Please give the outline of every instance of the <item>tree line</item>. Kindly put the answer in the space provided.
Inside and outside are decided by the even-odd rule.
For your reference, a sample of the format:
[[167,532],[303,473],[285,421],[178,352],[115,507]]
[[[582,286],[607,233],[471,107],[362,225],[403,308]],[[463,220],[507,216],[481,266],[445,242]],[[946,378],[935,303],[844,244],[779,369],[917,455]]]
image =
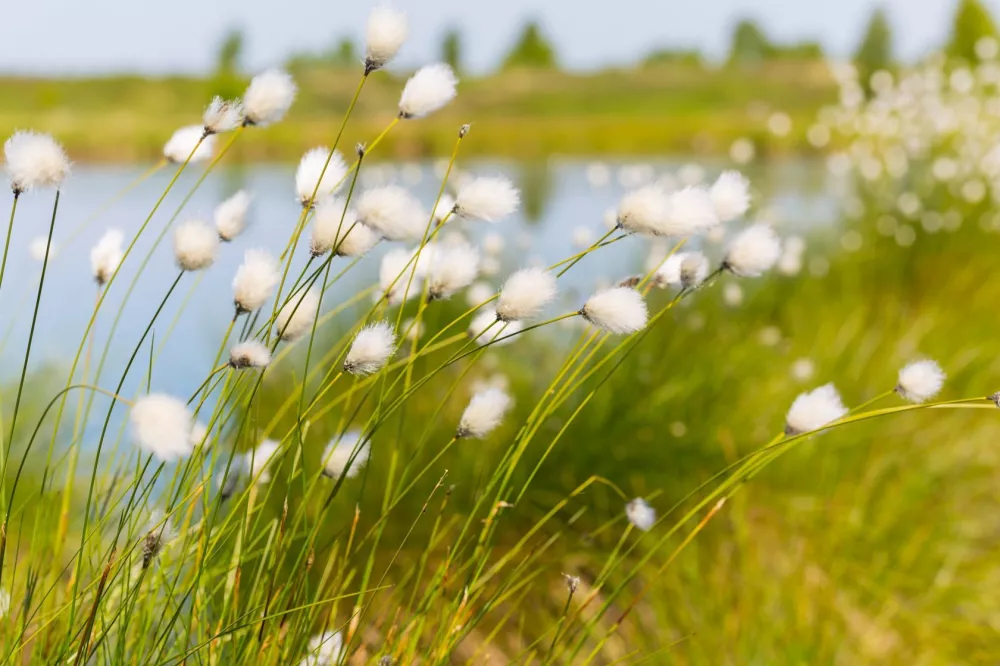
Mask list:
[[[725,61],[728,66],[751,67],[773,61],[820,61],[826,59],[823,47],[818,41],[808,40],[792,43],[781,43],[770,38],[762,26],[752,18],[743,18],[734,24]],[[975,63],[982,57],[982,39],[1000,37],[992,16],[981,0],[958,0],[952,19],[950,35],[944,49],[950,57]],[[864,78],[881,69],[891,69],[896,61],[892,25],[883,8],[879,7],[872,12],[852,57]],[[556,47],[537,21],[527,21],[500,63],[500,69],[557,69],[560,65]],[[342,37],[325,51],[293,54],[287,65],[292,71],[312,68],[354,68],[362,58],[359,46],[352,38]],[[243,31],[233,29],[223,39],[216,56],[216,78],[235,79],[238,75],[244,44]],[[668,64],[706,65],[707,60],[699,50],[686,48],[660,48],[641,59],[641,66],[651,67]],[[439,58],[460,73],[464,68],[464,41],[460,31],[453,26],[442,35]]]

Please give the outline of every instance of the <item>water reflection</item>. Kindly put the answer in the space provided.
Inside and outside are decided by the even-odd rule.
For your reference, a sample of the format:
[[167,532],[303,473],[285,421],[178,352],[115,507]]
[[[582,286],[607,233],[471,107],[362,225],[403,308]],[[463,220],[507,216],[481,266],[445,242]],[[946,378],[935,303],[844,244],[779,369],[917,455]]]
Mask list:
[[[482,279],[493,290],[514,266],[554,264],[606,232],[608,214],[626,189],[664,176],[678,185],[715,177],[725,163],[685,168],[683,159],[665,159],[649,166],[615,162],[597,165],[580,161],[554,161],[523,164],[495,161],[474,162],[455,173],[456,183],[474,173],[506,173],[522,187],[524,206],[520,214],[497,224],[455,222],[450,230],[501,249]],[[214,356],[231,314],[230,282],[246,248],[265,247],[277,254],[284,246],[300,213],[293,193],[294,165],[254,165],[224,169],[210,175],[190,198],[178,220],[196,217],[210,221],[215,204],[242,187],[254,194],[249,226],[245,234],[224,248],[217,263],[202,275],[187,275],[157,322],[156,335],[159,357],[153,387],[186,395],[198,384]],[[32,360],[69,363],[77,349],[97,294],[89,263],[89,249],[108,227],[118,227],[131,239],[173,174],[168,170],[158,172],[70,239],[71,232],[123,188],[143,173],[144,167],[79,166],[64,189]],[[95,343],[98,352],[111,345],[105,376],[115,377],[176,273],[168,223],[202,172],[184,173],[152,220],[107,298],[97,319]],[[818,162],[788,161],[752,168],[747,172],[754,185],[758,214],[788,229],[800,230],[834,221],[838,184]],[[44,192],[27,194],[20,202],[0,304],[6,314],[3,361],[8,377],[22,356],[40,264],[28,251],[32,241],[46,231],[53,195]],[[581,262],[564,280],[563,297],[574,302],[600,282],[633,273],[643,265],[647,245],[637,239],[618,243]],[[363,186],[392,182],[406,185],[429,207],[436,195],[443,164],[424,163],[399,166],[372,164],[362,173]],[[381,246],[333,287],[329,305],[341,302],[376,280],[379,257],[387,250]],[[111,325],[139,264],[160,234],[165,235],[138,281],[113,339],[108,339]],[[308,257],[305,234],[291,273],[296,274]]]

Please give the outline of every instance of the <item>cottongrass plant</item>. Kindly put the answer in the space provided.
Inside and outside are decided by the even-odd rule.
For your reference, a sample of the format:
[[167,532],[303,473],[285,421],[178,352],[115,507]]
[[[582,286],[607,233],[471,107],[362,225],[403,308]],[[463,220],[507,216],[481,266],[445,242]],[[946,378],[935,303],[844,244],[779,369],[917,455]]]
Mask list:
[[[498,243],[475,246],[451,230],[484,222],[499,225],[519,208],[521,195],[505,176],[476,177],[447,192],[469,126],[462,126],[435,201],[422,201],[400,186],[355,189],[364,160],[397,123],[435,113],[456,95],[457,80],[446,64],[423,67],[405,83],[394,119],[349,164],[340,157],[340,137],[366,80],[394,58],[408,35],[406,18],[382,7],[368,19],[365,59],[357,90],[330,145],[307,152],[288,191],[301,207],[285,248],[239,248],[252,193],[240,192],[217,205],[213,226],[196,220],[175,225],[188,200],[241,135],[284,120],[298,91],[294,80],[276,69],[254,77],[242,100],[212,99],[199,125],[178,130],[163,151],[175,174],[133,238],[108,230],[90,253],[97,300],[65,384],[38,419],[15,432],[24,371],[4,449],[4,518],[0,535],[0,592],[12,599],[0,624],[5,663],[63,663],[441,663],[487,646],[504,627],[509,604],[546,602],[540,556],[557,541],[540,537],[595,490],[613,492],[622,531],[618,547],[593,576],[555,573],[566,607],[554,627],[531,629],[523,660],[566,663],[595,660],[646,591],[630,584],[657,559],[664,569],[745,484],[781,455],[818,433],[909,410],[993,407],[988,397],[931,402],[943,387],[944,373],[932,360],[907,365],[886,392],[851,410],[830,383],[798,396],[773,439],[692,492],[684,514],[656,510],[657,492],[633,500],[600,473],[602,462],[565,497],[527,495],[555,450],[569,446],[567,431],[650,332],[671,323],[679,304],[709,291],[718,281],[762,276],[778,262],[783,245],[772,227],[753,221],[736,230],[719,257],[700,241],[723,223],[740,223],[751,211],[750,183],[740,174],[727,171],[712,185],[674,190],[653,184],[624,194],[610,232],[550,267],[517,267],[496,290],[479,278]],[[244,257],[232,280],[232,303],[218,303],[218,324],[228,326],[200,385],[184,387],[184,398],[161,392],[153,327],[182,279],[196,284],[224,252]],[[97,365],[90,365],[94,326],[122,265],[156,277],[173,270],[130,254],[182,171],[199,161],[210,161],[154,241],[154,248],[172,230],[177,271],[134,344],[112,349],[110,336]],[[570,305],[561,280],[577,263],[622,240],[646,247],[665,238],[671,252],[645,272]],[[62,184],[70,164],[54,140],[20,132],[8,142],[7,163],[14,195]],[[347,284],[378,242],[392,245],[380,260],[378,280],[333,306],[324,297],[335,284]],[[35,491],[21,483],[21,470],[48,418],[52,425],[43,486]],[[533,362],[531,399],[514,403],[502,360],[520,357]],[[451,476],[449,455],[473,451],[480,471],[473,480]],[[94,448],[83,499],[72,489],[81,444]],[[563,358],[545,334],[562,335],[560,321],[579,333]],[[59,431],[67,394],[84,394],[70,426]],[[476,490],[457,514],[450,505],[470,482]],[[127,360],[109,379],[103,372],[108,353]],[[111,426],[117,405],[129,412],[117,440]],[[11,456],[11,441],[33,430],[18,459]],[[55,443],[68,439],[71,453],[66,471]],[[687,536],[669,557],[658,557],[682,530]],[[103,419],[91,417],[92,400],[108,402]],[[908,405],[874,408],[896,392]],[[376,514],[360,499],[366,491],[377,496]],[[573,595],[586,593],[586,602],[571,614]],[[229,133],[218,152],[214,135]],[[127,294],[111,328],[128,308]]]

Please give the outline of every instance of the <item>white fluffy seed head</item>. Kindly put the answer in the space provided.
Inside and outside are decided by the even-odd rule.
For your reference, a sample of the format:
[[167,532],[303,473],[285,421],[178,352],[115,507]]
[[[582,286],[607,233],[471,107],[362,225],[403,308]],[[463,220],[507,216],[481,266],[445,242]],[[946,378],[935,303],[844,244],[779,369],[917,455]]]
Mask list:
[[334,194],[342,185],[348,170],[347,166],[339,152],[334,152],[331,157],[329,148],[323,147],[316,147],[305,153],[300,162],[296,174],[295,184],[298,201],[304,208],[326,197]]
[[170,163],[181,164],[187,161],[194,163],[210,159],[214,153],[215,143],[215,136],[204,137],[204,128],[199,125],[192,125],[177,129],[164,146],[163,155]]
[[719,220],[711,196],[705,188],[699,187],[688,187],[669,195],[669,203],[666,216],[660,228],[660,235],[673,236],[687,236],[703,232],[718,224]]
[[787,414],[785,432],[789,435],[795,435],[813,431],[823,427],[843,417],[847,411],[834,385],[830,383],[799,395],[792,404]]
[[233,281],[234,303],[238,312],[253,312],[260,308],[270,298],[280,279],[277,263],[270,253],[264,250],[252,249],[245,253],[244,261],[238,269]]
[[475,219],[491,222],[496,221],[516,211],[520,204],[520,194],[507,177],[499,176],[495,177],[478,177],[461,186],[458,192],[454,209],[457,214],[467,219]]
[[343,652],[343,641],[341,635],[338,631],[329,630],[312,637],[309,642],[309,651],[306,657],[297,666],[326,666],[339,663]]
[[244,190],[240,190],[225,200],[216,207],[214,214],[215,227],[220,239],[226,242],[231,241],[245,229],[247,213],[251,202],[251,195]]
[[196,448],[204,444],[206,444],[210,434],[206,424],[197,420],[193,422],[189,438],[192,448]]
[[463,413],[456,434],[457,438],[484,438],[500,425],[504,417],[512,404],[510,396],[502,390],[495,388],[489,388],[475,394],[470,401]]
[[404,13],[388,7],[375,7],[370,14],[367,25],[366,38],[365,71],[369,73],[382,68],[396,55],[408,36],[408,20]]
[[123,245],[124,237],[121,231],[116,229],[108,229],[90,251],[91,266],[93,275],[99,286],[106,284],[118,268],[124,256]]
[[280,447],[277,441],[269,439],[265,439],[254,449],[245,453],[244,456],[245,465],[252,479],[259,483],[267,483],[271,478],[269,467],[275,459]]
[[447,299],[457,291],[471,284],[477,276],[480,258],[479,253],[476,249],[466,244],[460,244],[455,246],[442,248],[436,255],[435,260],[430,264],[427,277],[428,283],[428,294],[431,299]]
[[652,528],[656,521],[656,512],[643,498],[637,498],[626,504],[626,515],[630,523],[638,529],[642,531],[648,531]]
[[654,283],[661,288],[669,286],[681,286],[681,265],[685,257],[686,253],[680,252],[675,252],[662,261],[653,276]]
[[364,376],[373,374],[381,369],[389,358],[395,351],[396,337],[391,325],[385,322],[377,322],[366,326],[360,330],[352,343],[344,362],[344,370],[355,375]]
[[743,277],[756,277],[770,269],[778,260],[781,255],[781,243],[777,235],[771,226],[761,223],[757,223],[743,230],[733,238],[728,247],[723,264],[724,268],[736,275]]
[[401,118],[413,118],[425,116],[445,106],[456,96],[457,78],[449,65],[438,63],[423,67],[419,70],[407,81],[402,92],[399,103],[399,113]]
[[156,393],[144,396],[135,401],[130,412],[130,420],[133,436],[139,447],[163,461],[170,461],[190,454],[193,449],[191,444],[192,416],[184,402],[168,395]]
[[509,344],[515,341],[516,337],[509,337],[523,329],[521,322],[515,321],[505,322],[498,319],[495,310],[489,308],[484,310],[471,320],[468,330],[469,337],[475,341],[477,345],[482,346],[488,344],[492,346],[500,346]]
[[383,297],[391,304],[401,304],[404,299],[414,298],[422,293],[422,277],[416,273],[417,261],[411,261],[413,255],[405,249],[395,249],[386,253],[383,257],[380,265],[379,274],[380,289]]
[[275,323],[275,332],[282,340],[291,341],[301,337],[311,331],[315,320],[320,302],[318,294],[310,289],[296,294],[285,303],[279,311]]
[[174,244],[175,258],[178,265],[183,271],[195,271],[209,267],[214,261],[219,242],[219,237],[216,231],[207,224],[199,221],[189,221],[180,225],[175,231]]
[[317,205],[310,244],[312,256],[320,256],[335,248],[337,256],[350,257],[359,257],[371,250],[380,239],[370,228],[359,222],[356,211],[347,205],[343,198],[328,197]]
[[47,254],[50,259],[56,255],[55,248],[52,248],[46,236],[37,236],[30,241],[29,246],[29,254],[33,260],[40,262],[45,261]]
[[243,108],[240,100],[225,100],[217,95],[207,107],[203,115],[204,133],[209,134],[215,134],[230,131],[237,128],[243,124]]
[[354,478],[359,472],[361,467],[367,463],[370,455],[370,441],[361,442],[362,433],[358,431],[349,431],[337,440],[330,441],[324,450],[322,462],[324,475],[334,479],[339,479],[342,475],[348,478]]
[[496,314],[501,321],[518,321],[536,316],[546,304],[553,300],[557,292],[555,277],[546,270],[538,268],[526,268],[518,271],[509,276],[500,291],[497,301]]
[[243,96],[243,108],[246,125],[265,126],[280,121],[287,113],[297,94],[297,87],[291,76],[286,72],[273,68],[254,77]]
[[621,335],[633,333],[645,327],[648,317],[647,306],[641,294],[631,287],[614,287],[599,291],[589,298],[580,312],[587,321],[609,333]]
[[709,271],[709,262],[707,258],[703,253],[696,251],[683,253],[679,268],[680,283],[683,288],[690,289],[701,285],[707,278]]
[[922,403],[932,399],[939,393],[946,378],[945,374],[939,365],[934,360],[924,360],[909,363],[900,370],[895,391],[905,400],[915,403]]
[[267,346],[258,341],[252,340],[248,340],[237,344],[232,347],[230,353],[230,366],[236,369],[255,368],[265,368],[271,363],[271,353]]
[[721,174],[710,189],[710,195],[719,221],[726,222],[738,219],[744,216],[750,208],[751,199],[749,182],[739,171],[726,171]]
[[357,203],[358,219],[382,237],[391,241],[420,240],[424,234],[427,225],[428,217],[419,201],[404,188],[392,185],[369,189],[361,194]]
[[442,194],[434,209],[433,213],[434,221],[439,225],[449,219],[455,207],[455,199],[449,193],[442,193]]
[[4,144],[6,170],[11,182],[12,190],[17,194],[36,188],[51,187],[58,188],[69,173],[70,163],[61,145],[49,135],[28,131],[17,131]]
[[670,207],[670,196],[661,186],[653,184],[645,186],[627,193],[622,198],[619,204],[616,217],[618,227],[624,230],[640,234],[655,236],[665,235],[664,226],[668,218]]

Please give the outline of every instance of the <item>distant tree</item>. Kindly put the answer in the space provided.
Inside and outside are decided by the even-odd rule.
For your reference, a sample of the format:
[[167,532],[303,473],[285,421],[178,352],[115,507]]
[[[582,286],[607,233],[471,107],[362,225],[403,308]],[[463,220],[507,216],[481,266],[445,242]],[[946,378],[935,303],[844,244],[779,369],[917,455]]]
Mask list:
[[228,31],[224,37],[217,51],[215,72],[217,76],[235,76],[239,71],[244,48],[244,36],[243,31],[237,28],[233,28]]
[[694,49],[687,50],[683,49],[660,49],[652,52],[643,59],[642,64],[645,67],[650,67],[667,64],[680,64],[692,66],[702,66],[704,63],[702,55],[698,50]]
[[871,15],[863,37],[858,46],[853,59],[862,81],[867,82],[875,71],[887,69],[891,66],[893,57],[892,53],[893,49],[891,27],[883,8],[877,8]]
[[215,68],[211,81],[212,93],[227,98],[235,98],[242,92],[243,86],[240,76],[241,61],[244,48],[244,35],[241,29],[233,28],[226,33],[217,49]]
[[998,30],[989,12],[979,0],[960,0],[953,19],[953,26],[950,41],[945,50],[950,57],[962,59],[976,63],[979,59],[976,52],[976,45],[979,40],[985,38],[998,38]]
[[462,42],[461,35],[457,28],[450,28],[445,34],[442,41],[441,50],[441,60],[445,63],[452,67],[455,72],[462,72]]
[[337,67],[344,68],[359,66],[361,58],[354,42],[350,37],[343,37],[337,43],[330,53],[329,62]]
[[511,50],[504,60],[503,69],[528,67],[533,68],[553,68],[558,67],[554,48],[542,32],[537,22],[532,21],[526,24],[520,36]]
[[744,19],[739,21],[734,29],[730,49],[729,62],[733,64],[748,65],[756,64],[775,56],[775,48],[759,26],[751,19]]
[[889,67],[892,62],[892,52],[893,48],[891,28],[883,8],[877,8],[871,15],[864,35],[855,52],[854,61],[872,71]]

